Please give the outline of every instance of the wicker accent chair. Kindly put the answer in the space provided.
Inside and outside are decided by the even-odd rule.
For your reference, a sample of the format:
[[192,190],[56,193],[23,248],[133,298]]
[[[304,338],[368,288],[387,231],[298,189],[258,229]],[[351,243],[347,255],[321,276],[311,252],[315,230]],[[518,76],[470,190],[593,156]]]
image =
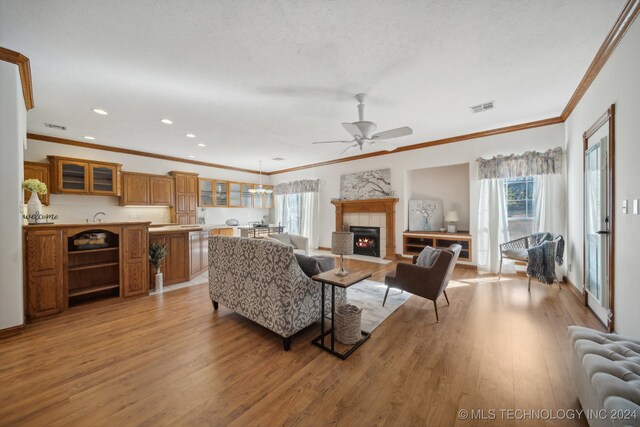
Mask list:
[[[541,243],[538,239],[538,236],[542,233],[536,233],[501,244],[500,245],[500,266],[498,280],[501,280],[502,268],[504,259],[509,259],[515,261],[523,262],[528,264],[528,249],[532,248]],[[555,235],[552,241],[556,247],[561,237],[560,235]],[[528,276],[528,289],[530,292],[531,280],[531,276]],[[556,277],[555,281],[557,282],[560,289],[562,288],[560,282]]]

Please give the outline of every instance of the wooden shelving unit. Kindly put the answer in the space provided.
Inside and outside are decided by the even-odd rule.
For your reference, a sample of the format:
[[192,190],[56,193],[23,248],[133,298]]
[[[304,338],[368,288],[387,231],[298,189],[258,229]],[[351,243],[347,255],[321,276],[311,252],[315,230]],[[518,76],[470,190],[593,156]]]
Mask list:
[[77,236],[68,237],[68,265],[67,269],[68,281],[68,291],[69,305],[73,305],[90,299],[119,296],[120,292],[119,276],[120,272],[119,235],[107,231],[95,230],[106,234],[105,241],[108,247],[92,249],[79,249],[72,243]]
[[472,236],[465,231],[461,231],[457,233],[406,231],[403,234],[403,253],[406,255],[418,255],[427,246],[442,249],[446,249],[452,244],[459,244],[463,247],[459,256],[459,261],[472,262]]

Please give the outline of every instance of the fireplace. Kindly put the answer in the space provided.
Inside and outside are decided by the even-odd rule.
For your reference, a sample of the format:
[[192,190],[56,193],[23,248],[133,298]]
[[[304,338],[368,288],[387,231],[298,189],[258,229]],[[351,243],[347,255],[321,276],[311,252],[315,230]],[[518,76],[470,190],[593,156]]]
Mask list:
[[380,256],[380,227],[369,227],[351,226],[350,231],[354,233],[354,254],[357,254],[376,257]]

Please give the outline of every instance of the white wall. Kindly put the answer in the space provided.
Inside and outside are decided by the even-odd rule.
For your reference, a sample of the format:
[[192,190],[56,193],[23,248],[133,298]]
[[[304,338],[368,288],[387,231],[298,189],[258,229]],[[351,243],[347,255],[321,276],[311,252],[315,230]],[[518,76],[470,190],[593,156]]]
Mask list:
[[[185,163],[73,146],[35,140],[28,140],[28,147],[25,153],[25,161],[46,162],[47,155],[53,155],[121,163],[123,171],[163,174],[173,170],[199,173],[201,177],[255,183],[259,182],[259,176],[256,174],[189,164]],[[146,220],[156,223],[170,222],[169,207],[120,207],[118,198],[106,196],[86,196],[59,194],[51,194],[51,205],[43,208],[44,213],[59,215],[58,223],[71,223],[84,222],[87,217],[90,221],[96,212],[103,211],[106,215],[101,221],[119,221]],[[251,221],[260,221],[264,215],[269,215],[269,209],[229,208],[206,208],[204,215],[208,224],[223,224],[228,218],[235,218],[244,223]],[[269,184],[269,176],[263,176],[263,183]]]
[[421,199],[440,199],[443,203],[443,213],[446,217],[447,212],[454,210],[458,213],[460,220],[457,224],[457,230],[469,230],[470,218],[470,194],[469,190],[470,180],[468,163],[463,164],[440,167],[425,168],[407,171],[405,195],[406,194],[408,200]]
[[[542,151],[564,145],[564,124],[557,124],[548,126],[427,148],[397,153],[281,174],[270,176],[273,184],[300,179],[320,179],[320,247],[330,247],[331,232],[335,230],[335,211],[330,202],[332,198],[338,198],[340,190],[340,174],[376,169],[391,168],[392,189],[400,200],[396,207],[396,252],[400,253],[402,246],[402,232],[407,229],[408,221],[406,208],[409,197],[406,193],[406,170],[452,165],[469,162],[469,188],[471,213],[478,208],[479,182],[477,178],[477,164],[475,160],[479,157],[489,157],[500,154],[520,153],[531,150]],[[469,219],[471,234],[475,236],[477,227],[477,217],[472,214]],[[473,259],[477,259],[475,244]]]
[[640,169],[638,165],[640,158],[640,86],[638,78],[640,74],[640,20],[636,19],[624,37],[565,124],[568,174],[568,258],[573,267],[567,276],[578,288],[583,289],[583,144],[582,135],[606,110],[612,103],[616,105],[615,129],[616,161],[615,246],[616,263],[615,268],[615,312],[617,333],[640,337],[640,279],[639,246],[640,232],[640,216],[630,214],[622,215],[621,200],[628,199],[631,206],[631,200],[640,198]]
[[0,199],[3,205],[0,214],[0,270],[1,274],[0,287],[0,330],[20,325],[24,322],[23,305],[22,254],[22,202],[23,194],[21,187],[23,172],[23,147],[26,134],[26,111],[18,69],[15,64],[0,61]]

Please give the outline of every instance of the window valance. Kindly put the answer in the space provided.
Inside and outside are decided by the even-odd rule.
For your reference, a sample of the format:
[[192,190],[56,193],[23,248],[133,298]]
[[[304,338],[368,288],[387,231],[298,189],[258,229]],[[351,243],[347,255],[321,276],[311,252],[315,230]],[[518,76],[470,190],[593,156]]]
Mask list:
[[534,151],[529,151],[520,155],[514,154],[504,156],[500,155],[489,159],[478,158],[479,167],[478,172],[478,179],[497,179],[550,174],[561,174],[563,170],[563,151],[560,146],[542,153]]
[[281,183],[276,185],[274,189],[276,194],[293,194],[300,193],[319,192],[319,180],[296,180],[298,181],[287,182]]

